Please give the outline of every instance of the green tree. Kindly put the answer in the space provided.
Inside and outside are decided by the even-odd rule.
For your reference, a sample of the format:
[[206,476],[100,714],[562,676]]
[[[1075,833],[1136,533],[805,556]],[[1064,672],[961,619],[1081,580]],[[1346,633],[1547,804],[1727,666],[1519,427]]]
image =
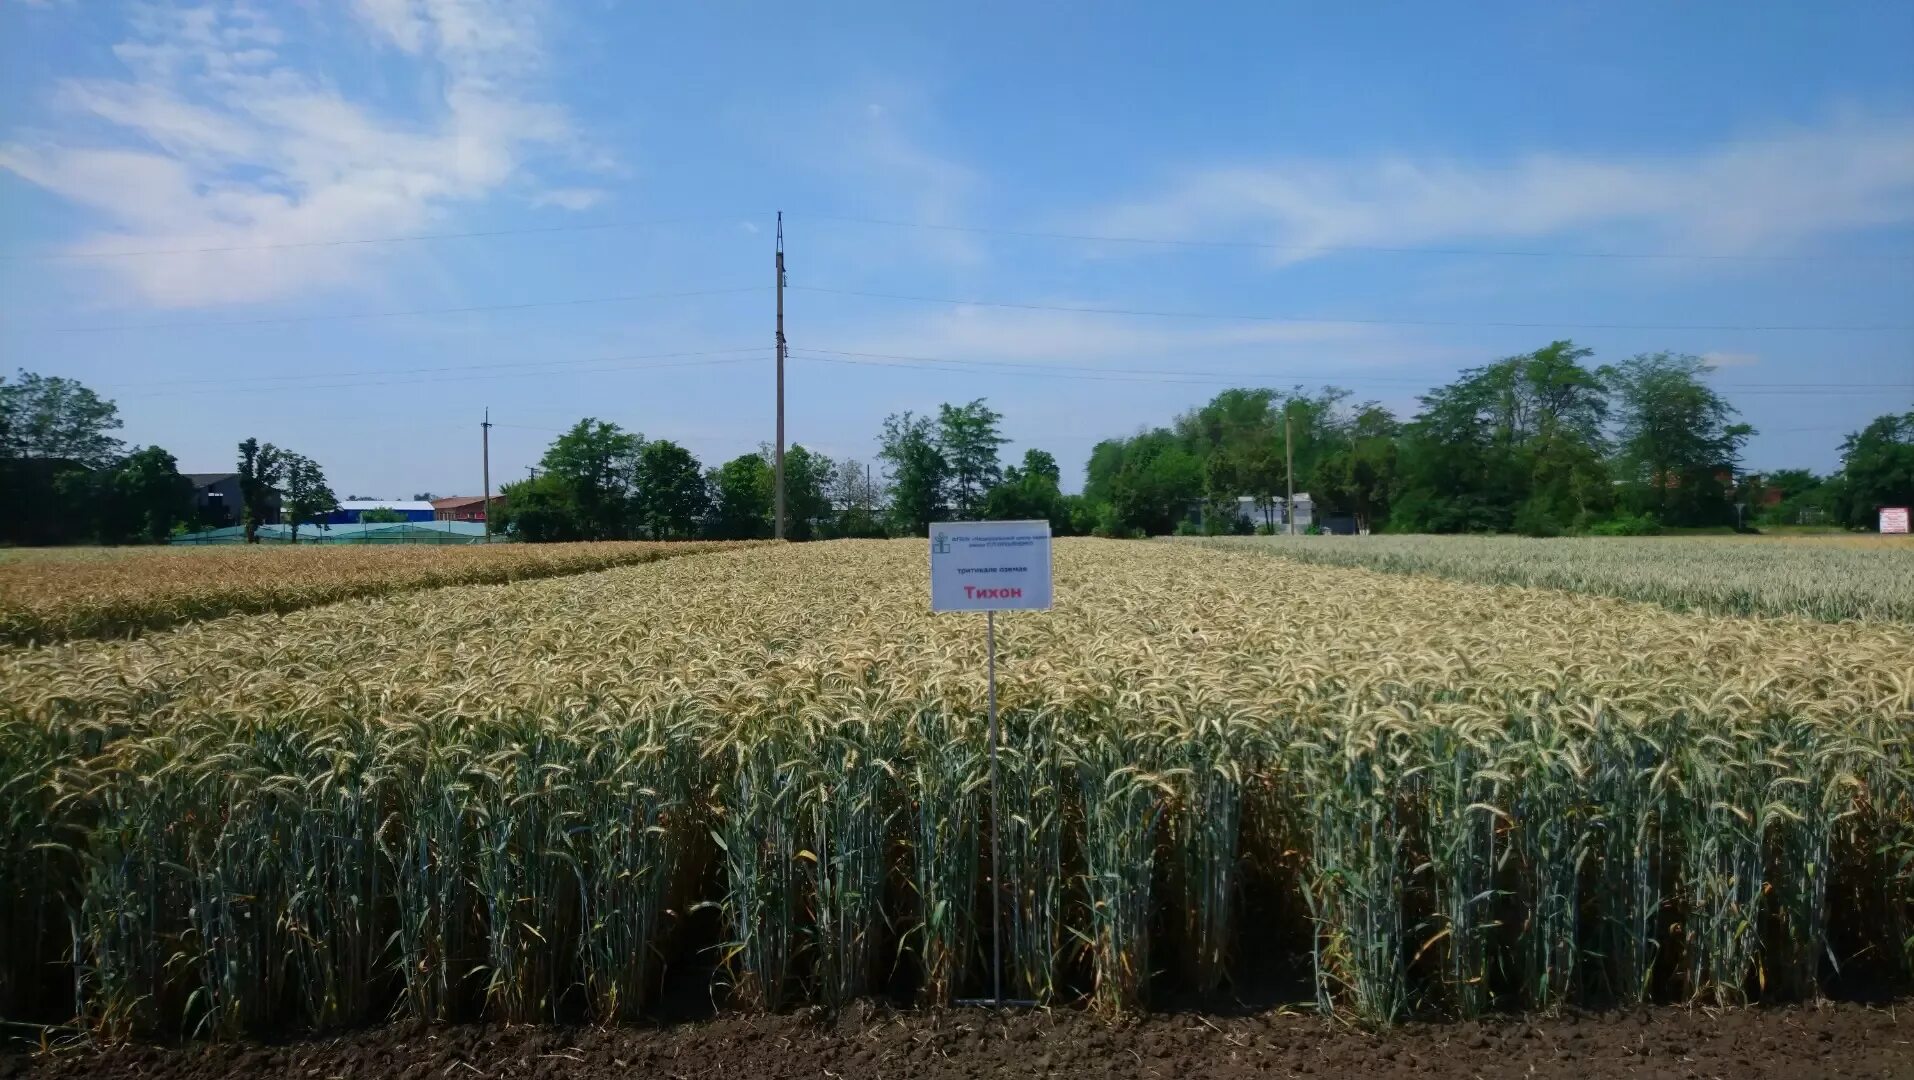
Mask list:
[[[836,479],[836,466],[829,457],[794,443],[787,450],[785,458],[786,518],[786,538],[795,541],[808,541],[818,538],[829,525],[832,514],[831,491]],[[768,443],[760,447],[760,454],[772,468],[775,481],[775,450]]]
[[271,443],[262,444],[250,436],[239,444],[238,474],[242,500],[242,521],[245,543],[256,544],[258,528],[272,512],[272,498],[283,477],[283,464],[280,451]]
[[1618,463],[1636,510],[1651,513],[1666,525],[1714,525],[1733,520],[1731,495],[1741,447],[1754,431],[1749,425],[1733,422],[1736,410],[1702,381],[1709,368],[1698,357],[1666,353],[1644,354],[1603,371],[1619,399],[1620,438]]
[[15,459],[27,458],[55,459],[97,470],[111,467],[121,455],[122,443],[109,433],[122,427],[115,405],[75,380],[56,376],[43,376],[20,369],[12,383],[0,377],[0,458]]
[[1002,480],[998,449],[1008,441],[999,434],[1000,414],[986,407],[982,398],[961,406],[941,405],[937,423],[936,444],[946,467],[946,495],[953,513],[964,519],[974,518],[981,512],[986,493]]
[[694,536],[708,509],[708,493],[700,465],[688,450],[669,440],[655,440],[644,443],[638,454],[635,471],[635,489],[634,500],[637,520],[650,538],[659,540],[684,539]]
[[833,516],[830,532],[835,537],[874,538],[886,535],[882,512],[887,494],[870,468],[854,459],[835,464],[826,494]]
[[1838,508],[1842,522],[1853,528],[1878,528],[1878,511],[1883,506],[1914,506],[1914,409],[1906,413],[1884,415],[1875,419],[1860,431],[1849,435],[1843,445]]
[[1390,504],[1398,482],[1397,467],[1399,424],[1387,410],[1373,404],[1364,407],[1349,425],[1347,445],[1327,454],[1316,466],[1309,491],[1317,507],[1325,511],[1352,513],[1359,529],[1375,530],[1383,526],[1388,518]]
[[493,524],[494,533],[508,533],[517,540],[532,543],[564,542],[586,539],[581,530],[584,519],[576,503],[574,490],[570,482],[562,477],[548,473],[503,485],[500,502],[495,505],[496,520]]
[[[635,530],[634,497],[638,458],[644,439],[613,424],[587,417],[552,442],[539,465],[544,475],[569,489],[567,498],[544,504],[547,512],[566,505],[576,519],[562,530],[577,539],[619,539],[632,537]],[[540,490],[549,493],[549,486]]]
[[[298,528],[302,522],[318,523],[321,519],[339,509],[339,501],[327,482],[321,467],[310,458],[292,451],[284,451],[281,458],[284,478],[283,512],[291,528],[291,541],[296,544]],[[367,520],[363,514],[360,521]]]
[[1177,418],[1174,429],[1191,449],[1203,457],[1203,497],[1207,505],[1207,520],[1233,524],[1237,518],[1240,496],[1250,496],[1266,509],[1283,489],[1284,453],[1282,423],[1277,406],[1280,396],[1276,390],[1233,388],[1221,392],[1204,405]]
[[1125,454],[1131,440],[1123,438],[1101,440],[1093,447],[1086,462],[1083,498],[1093,505],[1109,505],[1113,496],[1115,481],[1122,469]]
[[102,514],[111,499],[109,471],[117,461],[122,444],[109,433],[121,426],[115,406],[75,380],[43,376],[21,370],[12,381],[0,376],[0,542],[27,544],[67,543],[85,539],[103,528]]
[[761,454],[746,454],[735,458],[709,473],[707,481],[712,500],[710,532],[717,539],[757,539],[769,537],[772,533],[774,471]]
[[1111,484],[1111,530],[1123,534],[1162,535],[1174,532],[1179,523],[1186,520],[1193,503],[1198,502],[1204,489],[1203,460],[1168,429],[1158,429],[1133,437],[1124,449],[1122,466]]
[[1422,396],[1423,412],[1405,430],[1398,449],[1400,487],[1390,511],[1390,528],[1411,531],[1522,531],[1545,535],[1583,526],[1606,512],[1612,501],[1602,427],[1610,409],[1605,375],[1582,365],[1591,353],[1564,340],[1535,351],[1463,372],[1456,381]]
[[175,458],[162,448],[155,446],[136,450],[123,459],[111,475],[110,499],[112,522],[103,532],[102,539],[117,542],[132,540],[155,543],[165,542],[176,526],[191,521],[194,509],[192,483],[178,472]]
[[881,435],[879,457],[889,466],[890,514],[893,528],[903,535],[925,535],[929,523],[944,516],[946,483],[950,470],[937,438],[937,429],[928,418],[918,417],[908,411],[887,418]]
[[358,519],[359,524],[382,524],[403,523],[409,520],[403,512],[387,507],[376,507],[359,512]]
[[1048,520],[1055,535],[1071,535],[1073,531],[1072,508],[1060,489],[1060,470],[1053,456],[1042,450],[1030,449],[1025,452],[1021,466],[1012,465],[1005,470],[1002,482],[990,490],[984,501],[983,517],[995,520]]

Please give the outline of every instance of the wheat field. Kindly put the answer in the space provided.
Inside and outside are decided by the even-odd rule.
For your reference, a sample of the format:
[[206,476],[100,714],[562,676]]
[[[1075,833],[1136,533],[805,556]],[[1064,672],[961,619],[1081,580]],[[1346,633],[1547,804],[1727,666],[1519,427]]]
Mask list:
[[1556,588],[1655,603],[1675,610],[1738,614],[1797,615],[1829,621],[1860,619],[1914,622],[1914,539],[1893,536],[1553,538],[1415,535],[1411,536],[1281,536],[1213,538],[1177,542],[1254,551],[1303,563],[1351,566],[1493,584]]
[[[1007,991],[1017,997],[1135,1010],[1167,988],[1217,994],[1250,975],[1250,944],[1278,937],[1317,1006],[1374,1020],[1600,1002],[1811,998],[1856,962],[1914,971],[1914,628],[1899,623],[1703,616],[1601,597],[1378,573],[1178,545],[1066,539],[1056,547],[1057,609],[999,617],[999,692],[1006,733],[996,816],[987,782],[981,616],[929,614],[923,543],[849,541],[726,552],[546,580],[444,589],[190,626],[132,641],[83,641],[0,654],[0,1011],[63,1001],[94,1031],[222,1034],[380,1019],[621,1020],[643,1012],[704,911],[717,913],[715,939],[697,944],[735,1005],[837,1004],[904,984],[928,1004],[988,990],[991,888],[1001,888]],[[986,876],[993,827],[1005,859],[1000,886]]]
[[740,546],[737,542],[604,542],[542,545],[440,545],[319,548],[276,545],[205,548],[143,547],[15,550],[0,560],[0,647],[88,637],[117,638],[189,622],[242,613],[282,612],[355,598],[451,585],[495,583],[591,571]]

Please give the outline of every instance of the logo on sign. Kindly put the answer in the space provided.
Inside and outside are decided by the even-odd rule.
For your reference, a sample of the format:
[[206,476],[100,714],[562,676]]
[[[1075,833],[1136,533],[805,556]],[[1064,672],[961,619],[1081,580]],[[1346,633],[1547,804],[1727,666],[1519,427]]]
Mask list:
[[941,531],[935,535],[933,542],[933,551],[937,554],[949,554],[951,550],[947,534]]

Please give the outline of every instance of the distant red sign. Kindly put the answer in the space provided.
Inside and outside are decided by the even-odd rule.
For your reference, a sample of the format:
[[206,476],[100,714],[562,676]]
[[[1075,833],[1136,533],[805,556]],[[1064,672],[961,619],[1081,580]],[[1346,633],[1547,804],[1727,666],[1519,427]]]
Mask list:
[[1906,534],[1910,532],[1910,512],[1908,507],[1886,507],[1879,511],[1879,532],[1883,534],[1895,533]]

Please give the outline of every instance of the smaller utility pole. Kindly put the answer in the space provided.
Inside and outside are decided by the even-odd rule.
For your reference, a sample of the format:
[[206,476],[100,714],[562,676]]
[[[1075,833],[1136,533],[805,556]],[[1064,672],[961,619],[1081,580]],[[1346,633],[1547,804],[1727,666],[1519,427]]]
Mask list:
[[775,261],[776,283],[776,435],[775,462],[775,525],[774,538],[782,540],[785,535],[786,509],[785,474],[784,374],[785,370],[786,344],[784,329],[784,288],[786,280],[781,210],[777,215]]
[[1291,417],[1287,401],[1285,407],[1285,460],[1286,497],[1285,508],[1286,530],[1287,535],[1295,535],[1295,519],[1293,469],[1293,446]]
[[489,428],[492,426],[489,421],[489,407],[487,407],[481,424],[482,432],[483,507],[485,531],[484,542],[489,544],[492,534],[490,486],[489,481]]

